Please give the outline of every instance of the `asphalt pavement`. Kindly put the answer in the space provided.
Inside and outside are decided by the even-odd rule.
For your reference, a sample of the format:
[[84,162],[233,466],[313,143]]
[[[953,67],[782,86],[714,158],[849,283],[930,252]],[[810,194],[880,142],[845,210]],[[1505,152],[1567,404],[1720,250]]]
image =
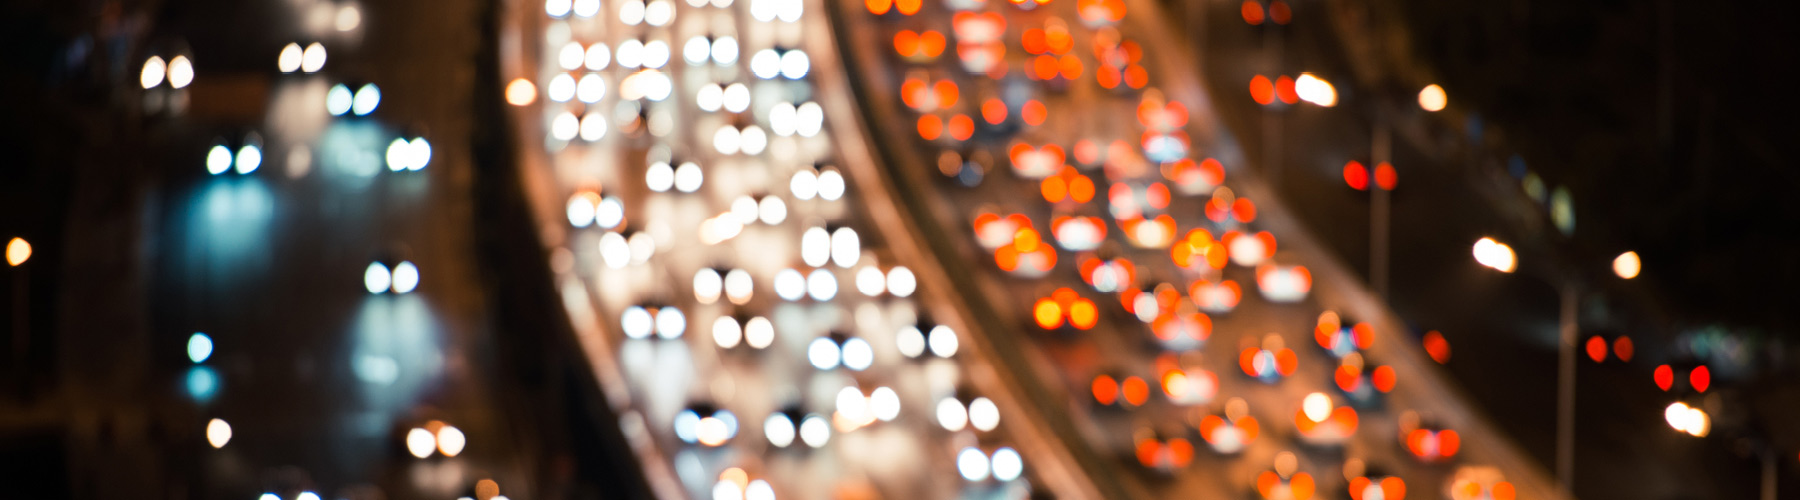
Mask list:
[[[1415,383],[1423,399],[1394,398],[1387,407],[1362,407],[1364,425],[1344,448],[1301,446],[1292,431],[1260,439],[1240,458],[1202,452],[1168,478],[1137,466],[1133,449],[1144,431],[1161,439],[1180,437],[1188,409],[1158,401],[1129,412],[1093,404],[1086,394],[1096,374],[1158,379],[1155,357],[1162,349],[1114,295],[1095,292],[1073,269],[1086,253],[1063,250],[1048,278],[1022,280],[995,267],[996,256],[976,242],[980,214],[1024,214],[1047,246],[1054,231],[1047,223],[1062,215],[1106,217],[1119,213],[1120,188],[1106,182],[1158,182],[1155,161],[1145,165],[1156,129],[1138,120],[1140,102],[1159,102],[1123,85],[1107,90],[1091,76],[1042,78],[1020,75],[1037,70],[1031,55],[1006,58],[1009,73],[990,84],[978,74],[965,77],[953,50],[938,59],[900,63],[892,37],[902,29],[955,32],[946,10],[927,5],[917,16],[881,15],[882,30],[857,30],[841,36],[853,47],[863,106],[877,135],[894,139],[881,143],[892,175],[927,230],[945,241],[938,258],[957,267],[951,273],[976,278],[963,296],[990,308],[996,323],[987,333],[1022,337],[1039,383],[1062,396],[1065,406],[1039,409],[1046,413],[1067,414],[1084,433],[1085,448],[1094,455],[1122,457],[1089,472],[1126,483],[1138,495],[1179,492],[1216,496],[1252,493],[1256,472],[1268,468],[1278,451],[1299,450],[1303,469],[1319,478],[1321,491],[1345,488],[1340,467],[1348,456],[1393,472],[1423,491],[1447,491],[1452,467],[1420,464],[1403,453],[1394,420],[1410,404],[1427,414],[1456,414],[1465,434],[1499,441],[1464,448],[1491,452],[1522,468],[1507,473],[1546,488],[1543,478],[1478,417],[1464,414],[1457,396],[1448,396],[1433,368],[1401,373],[1398,392]],[[1312,323],[1323,308],[1317,300],[1285,305],[1262,300],[1251,270],[1232,264],[1222,276],[1243,284],[1243,302],[1230,312],[1212,311],[1212,338],[1206,340],[1202,365],[1219,376],[1219,396],[1200,411],[1219,411],[1229,397],[1242,396],[1265,429],[1291,429],[1302,396],[1314,391],[1331,393],[1327,355],[1309,342]],[[1149,27],[1165,18],[1142,9],[1125,16],[1124,38],[1141,44],[1152,87],[1164,84],[1169,96],[1185,105],[1194,135],[1195,160],[1212,156],[1225,161],[1226,183],[1244,193],[1261,193],[1257,183],[1233,181],[1235,176],[1251,175],[1248,162],[1219,128],[1198,81],[1171,79],[1158,72],[1158,62],[1185,59],[1153,56],[1180,49]],[[1007,159],[1017,140],[1037,149],[1046,143],[1060,146],[1075,163],[1106,165],[1079,169],[1104,194],[1091,202],[1047,202],[1039,198],[1044,173],[1027,174],[1016,156]],[[1140,274],[1134,286],[1148,290],[1161,280],[1173,280],[1182,292],[1193,279],[1218,280],[1220,275],[1170,269],[1167,243],[1136,251],[1123,244],[1136,235],[1121,220],[1104,223],[1109,244],[1100,248],[1100,258],[1129,256]],[[1050,31],[1055,15],[1074,37],[1075,54],[1088,55],[1096,22],[1080,28],[1072,5],[1052,4],[1025,11],[1011,5],[957,7],[1003,14],[1006,42],[1035,28]],[[1233,363],[1243,347],[1256,345],[1273,331],[1298,353],[1298,372],[1270,388],[1243,375]],[[1061,287],[1087,292],[1103,311],[1093,329],[1047,331],[1031,322],[1039,302]],[[1280,201],[1260,199],[1258,223],[1204,222],[1201,196],[1178,196],[1146,217],[1165,212],[1175,217],[1178,236],[1197,226],[1215,231],[1286,227]],[[978,123],[973,138],[929,134],[929,114],[949,124],[957,113],[985,120],[976,110],[990,97],[1000,99],[1014,115],[990,126]],[[955,81],[963,104],[941,111],[914,105],[901,82],[919,77]],[[1306,243],[1308,237],[1275,231],[1283,245],[1272,261],[1329,270],[1337,264],[1304,261],[1333,258]],[[1341,309],[1362,285],[1342,274],[1314,272],[1316,286]],[[1128,151],[1100,162],[1075,158],[1082,138],[1102,145],[1124,140]],[[968,162],[962,169],[987,168],[973,179],[938,159],[947,154],[972,159],[987,153],[992,163]],[[1408,342],[1399,324],[1364,317],[1382,326],[1382,342]],[[1047,106],[1049,119],[1037,124],[1023,112],[1035,100]],[[1416,344],[1386,345],[1401,357],[1419,360]],[[868,18],[863,5],[844,5],[845,20]],[[1094,59],[1084,59],[1090,71],[1100,71]]]

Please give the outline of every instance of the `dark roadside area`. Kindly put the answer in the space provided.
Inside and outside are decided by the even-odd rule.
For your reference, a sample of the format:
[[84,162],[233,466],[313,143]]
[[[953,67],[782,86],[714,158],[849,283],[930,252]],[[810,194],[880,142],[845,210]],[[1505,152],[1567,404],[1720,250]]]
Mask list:
[[[433,4],[442,24],[395,27],[419,3],[363,6],[369,32],[360,45],[332,45],[332,64],[357,68],[355,77],[379,81],[391,96],[381,118],[415,129],[443,131],[429,179],[375,179],[360,191],[341,191],[326,168],[299,169],[271,146],[260,171],[238,178],[208,177],[202,159],[210,142],[260,128],[267,110],[283,105],[274,57],[291,30],[253,25],[285,19],[277,12],[213,2],[177,4],[108,2],[90,5],[27,1],[3,7],[4,43],[16,56],[0,78],[0,142],[11,157],[0,164],[0,234],[30,241],[31,258],[6,270],[7,361],[0,407],[0,478],[16,498],[254,498],[267,492],[288,499],[306,490],[328,498],[431,498],[479,495],[479,480],[495,479],[504,494],[537,498],[641,498],[649,495],[550,288],[513,174],[499,102],[489,1]],[[151,111],[137,77],[145,56],[184,46],[197,66],[186,114]],[[401,247],[424,270],[418,293],[368,296],[357,283],[371,249]],[[417,459],[407,453],[405,430],[430,420],[450,422],[469,436],[464,454]],[[416,68],[370,69],[366,64],[410,59],[440,60],[467,79],[447,86]],[[399,382],[369,382],[359,361],[399,360]],[[209,419],[229,420],[233,436],[217,449],[209,444]],[[195,362],[189,336],[202,330],[211,337],[209,355]],[[402,337],[415,331],[430,341],[406,345]],[[405,354],[421,354],[416,373]],[[433,45],[452,36],[464,43]]]
[[[1796,407],[1790,318],[1775,301],[1795,259],[1774,254],[1794,232],[1781,192],[1794,185],[1770,145],[1786,126],[1763,110],[1730,113],[1714,95],[1741,98],[1776,94],[1754,90],[1780,80],[1769,73],[1738,93],[1736,75],[1708,56],[1752,58],[1734,47],[1780,47],[1774,26],[1707,40],[1694,39],[1743,14],[1684,5],[1675,13],[1669,149],[1689,154],[1657,158],[1657,4],[1506,2],[1466,6],[1415,2],[1294,3],[1293,24],[1250,26],[1240,16],[1238,2],[1207,4],[1202,48],[1210,86],[1222,114],[1255,163],[1280,189],[1303,219],[1343,260],[1367,277],[1370,271],[1371,193],[1347,188],[1342,171],[1350,159],[1369,163],[1376,120],[1393,129],[1392,158],[1400,179],[1393,196],[1389,299],[1417,336],[1439,330],[1454,349],[1446,368],[1485,411],[1547,468],[1554,464],[1558,295],[1550,283],[1573,277],[1583,284],[1579,339],[1632,337],[1637,351],[1631,361],[1578,359],[1575,494],[1588,498],[1750,498],[1758,494],[1766,456],[1784,486],[1799,477],[1789,416]],[[1295,75],[1315,72],[1337,85],[1338,107],[1258,106],[1245,86],[1254,75]],[[1661,392],[1651,380],[1655,366],[1710,364],[1717,381],[1706,394]],[[1712,435],[1698,440],[1669,428],[1662,409],[1676,399],[1702,403],[1715,419]],[[1508,276],[1474,264],[1469,246],[1484,235],[1510,242],[1518,249],[1521,272]],[[1560,186],[1573,194],[1573,236],[1558,232],[1546,193]],[[1451,107],[1436,114],[1420,110],[1414,96],[1426,83],[1439,83],[1449,91]],[[1628,248],[1643,255],[1644,274],[1630,282],[1611,275],[1611,258]],[[1526,177],[1545,187],[1533,196]]]

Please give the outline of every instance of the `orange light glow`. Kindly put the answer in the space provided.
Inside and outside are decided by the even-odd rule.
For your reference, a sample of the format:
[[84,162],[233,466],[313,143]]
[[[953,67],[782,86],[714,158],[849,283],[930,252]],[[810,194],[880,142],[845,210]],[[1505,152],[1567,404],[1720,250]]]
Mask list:
[[[895,34],[893,41],[896,53],[904,57],[911,57],[917,53],[919,48],[919,35],[915,32],[911,30],[901,30]],[[879,0],[869,0],[872,1],[881,1]]]
[[1296,354],[1290,349],[1283,348],[1275,352],[1276,366],[1279,373],[1284,376],[1292,375],[1297,368],[1298,360]]
[[1710,370],[1704,365],[1696,367],[1690,374],[1689,379],[1691,386],[1698,392],[1706,392],[1710,385]]
[[1316,489],[1315,482],[1310,474],[1304,472],[1300,472],[1292,476],[1289,481],[1290,491],[1295,500],[1309,500],[1314,496]]
[[1391,191],[1395,189],[1397,182],[1397,173],[1393,166],[1387,162],[1382,162],[1377,165],[1374,173],[1375,184],[1382,190]]
[[1140,377],[1132,376],[1126,378],[1121,384],[1120,389],[1125,402],[1133,406],[1140,406],[1147,402],[1149,395],[1149,389],[1147,383]]
[[1384,494],[1384,500],[1404,500],[1406,489],[1404,482],[1399,478],[1390,476],[1381,480],[1380,486]]
[[1424,430],[1424,428],[1416,428],[1411,432],[1406,433],[1406,451],[1411,451],[1414,457],[1426,457],[1426,443],[1427,439],[1431,439],[1431,430]]
[[1112,405],[1117,399],[1119,391],[1119,385],[1117,381],[1108,375],[1100,375],[1095,378],[1091,385],[1091,391],[1096,401],[1103,405]]
[[893,5],[893,0],[865,0],[865,6],[869,12],[875,15],[881,15],[890,11]]
[[1295,82],[1290,76],[1282,75],[1277,78],[1274,83],[1276,98],[1285,104],[1295,104],[1299,99],[1298,95],[1295,90]]
[[1367,169],[1364,165],[1357,161],[1352,160],[1346,163],[1343,170],[1343,177],[1347,185],[1358,191],[1366,190],[1369,183],[1369,174]]
[[1669,365],[1663,364],[1654,369],[1653,376],[1656,385],[1663,391],[1670,391],[1673,381],[1673,371]]
[[1262,5],[1254,0],[1245,0],[1240,7],[1240,11],[1243,18],[1249,25],[1261,25],[1264,21],[1264,13]]
[[943,131],[943,122],[941,118],[935,115],[926,114],[920,117],[917,126],[917,131],[923,139],[930,140],[935,140],[940,137]]
[[1391,392],[1397,381],[1396,371],[1391,366],[1379,366],[1371,373],[1371,380],[1375,388],[1379,391],[1383,393]]
[[1285,25],[1291,22],[1292,13],[1290,8],[1287,3],[1281,0],[1274,0],[1269,7],[1269,19],[1274,22],[1281,25]]
[[[1268,105],[1273,103],[1275,98],[1274,93],[1274,87],[1267,77],[1260,75],[1255,75],[1250,82],[1249,89],[1253,100],[1259,104],[1264,105]],[[1246,2],[1247,5],[1252,2]]]
[[1164,104],[1154,100],[1146,99],[1140,103],[1137,114],[1140,123],[1146,127],[1164,130],[1176,129],[1185,125],[1189,116],[1185,106],[1179,102],[1171,102]]
[[1315,340],[1322,348],[1330,349],[1331,339],[1341,328],[1341,319],[1339,315],[1333,311],[1325,311],[1319,316],[1314,330]]
[[1032,62],[1033,72],[1033,76],[1039,80],[1048,80],[1055,77],[1058,71],[1058,61],[1056,57],[1051,55],[1046,54],[1035,57]]
[[1073,39],[1066,26],[1058,18],[1053,18],[1046,22],[1046,27],[1043,33],[1045,48],[1047,52],[1059,55],[1068,53],[1073,48]]
[[1004,246],[999,248],[995,252],[996,265],[1002,270],[1009,272],[1015,271],[1019,267],[1020,253],[1013,246]]
[[1245,434],[1244,439],[1246,442],[1252,440],[1258,435],[1259,429],[1258,421],[1254,417],[1246,415],[1232,423],[1243,430]]
[[916,78],[907,78],[902,84],[899,90],[903,103],[910,108],[917,110],[922,110],[926,103],[926,93],[928,88],[923,80]]
[[1268,499],[1272,498],[1273,488],[1279,484],[1281,478],[1273,471],[1264,471],[1258,475],[1256,486],[1259,493],[1263,498]]
[[1133,89],[1140,89],[1147,85],[1148,81],[1148,74],[1142,65],[1133,64],[1126,67],[1124,71],[1124,79],[1126,84]]
[[1126,6],[1122,0],[1077,0],[1079,15],[1086,24],[1092,25],[1116,23],[1122,19],[1126,11]]
[[901,14],[909,16],[917,13],[922,6],[922,0],[894,0],[894,5]]
[[1585,345],[1585,352],[1594,362],[1603,362],[1607,354],[1607,342],[1599,336],[1591,336]]
[[1254,220],[1257,213],[1255,205],[1249,198],[1239,198],[1232,204],[1232,210],[1234,218],[1243,223],[1248,223]]
[[1154,467],[1161,451],[1161,445],[1153,439],[1146,438],[1139,440],[1136,444],[1136,456],[1140,463],[1147,467]]
[[1132,244],[1141,248],[1162,248],[1170,245],[1177,230],[1176,222],[1170,215],[1164,214],[1150,220],[1135,218],[1120,221],[1120,225],[1128,239]]
[[939,56],[945,48],[946,42],[944,35],[940,32],[929,30],[922,32],[915,32],[911,30],[900,30],[894,37],[894,46],[897,53],[906,59],[918,62],[929,61]]
[[947,41],[943,33],[933,30],[927,30],[919,34],[919,50],[915,53],[917,57],[925,59],[933,59],[939,56],[945,50]]
[[33,251],[31,246],[28,241],[21,237],[15,237],[8,241],[5,249],[6,259],[9,266],[16,267],[22,265],[28,261],[32,255]]
[[987,123],[995,125],[999,124],[1005,120],[1008,113],[1004,102],[997,98],[991,98],[983,102],[981,109],[981,113],[984,119]]
[[1044,104],[1036,100],[1029,100],[1022,106],[1021,113],[1022,120],[1027,124],[1033,126],[1042,125],[1047,117],[1047,109]]
[[1047,42],[1045,40],[1045,34],[1043,30],[1038,28],[1032,28],[1024,31],[1021,37],[1021,45],[1027,53],[1035,55],[1042,54],[1049,50]]
[[1170,440],[1167,446],[1169,452],[1171,464],[1174,468],[1184,468],[1192,461],[1194,449],[1192,444],[1187,440],[1183,438],[1176,438]]
[[969,116],[962,114],[957,114],[950,118],[947,127],[947,131],[952,138],[959,141],[963,141],[971,138],[974,131],[973,121]]
[[1048,202],[1054,203],[1062,201],[1067,197],[1067,182],[1060,176],[1051,176],[1044,179],[1040,184],[1040,191],[1044,199]]
[[1063,312],[1060,306],[1053,300],[1046,298],[1038,300],[1034,308],[1034,318],[1039,327],[1045,329],[1052,329],[1060,327],[1063,322]]
[[1096,72],[1096,81],[1102,88],[1109,89],[1116,88],[1121,82],[1121,73],[1119,69],[1108,66],[1100,66]]
[[1095,303],[1091,300],[1085,298],[1081,298],[1074,301],[1068,308],[1068,315],[1070,324],[1080,330],[1086,330],[1092,328],[1097,322],[1097,309]]
[[1511,483],[1502,481],[1494,485],[1491,491],[1493,500],[1515,500],[1516,496],[1516,492],[1514,487]]
[[1038,232],[1031,228],[1025,227],[1018,230],[1014,235],[1013,244],[1016,249],[1023,253],[1028,253],[1036,251],[1042,240]]
[[1189,299],[1202,309],[1215,312],[1222,312],[1235,308],[1242,296],[1241,288],[1234,280],[1223,280],[1216,284],[1205,280],[1198,280],[1191,285],[1189,292]]
[[1165,395],[1174,398],[1186,392],[1189,382],[1185,373],[1179,370],[1169,370],[1163,374],[1162,381]]
[[946,79],[937,81],[934,85],[934,90],[938,98],[938,107],[943,108],[948,108],[954,106],[957,102],[959,98],[959,90],[957,85],[951,80]]
[[1370,486],[1371,481],[1365,477],[1358,477],[1351,479],[1348,483],[1348,488],[1350,496],[1353,500],[1362,500],[1363,492]]
[[1444,337],[1438,332],[1434,330],[1427,332],[1424,336],[1422,344],[1424,348],[1432,359],[1440,364],[1447,364],[1451,356],[1451,350],[1450,345]]
[[1224,420],[1220,417],[1216,415],[1205,415],[1197,426],[1197,429],[1204,440],[1211,441],[1215,430],[1221,427],[1225,424]]
[[1091,200],[1095,193],[1095,188],[1091,180],[1080,174],[1072,167],[1065,166],[1057,175],[1045,178],[1041,183],[1040,190],[1045,200],[1052,203],[1060,202],[1066,199],[1079,203],[1085,203]]
[[1079,78],[1083,72],[1084,67],[1079,58],[1074,55],[1063,55],[1059,60],[1059,71],[1062,78],[1069,80],[1073,80]]
[[1360,371],[1356,366],[1348,365],[1340,365],[1334,372],[1334,381],[1340,389],[1346,392],[1354,392],[1360,384]]
[[1094,197],[1096,189],[1092,181],[1085,176],[1077,174],[1068,179],[1070,199],[1078,203],[1085,203],[1089,201]]
[[1375,336],[1373,328],[1369,323],[1364,322],[1360,322],[1352,326],[1352,339],[1358,349],[1366,350],[1371,346]]
[[1613,346],[1614,353],[1622,362],[1629,362],[1633,358],[1635,349],[1633,341],[1627,336],[1622,336],[1614,341]]

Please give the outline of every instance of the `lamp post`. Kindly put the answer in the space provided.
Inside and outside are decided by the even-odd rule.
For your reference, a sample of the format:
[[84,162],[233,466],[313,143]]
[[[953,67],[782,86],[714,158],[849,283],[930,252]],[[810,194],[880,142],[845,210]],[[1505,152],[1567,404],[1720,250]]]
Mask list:
[[[1546,282],[1558,290],[1560,299],[1559,330],[1558,394],[1556,443],[1555,450],[1555,471],[1559,485],[1565,492],[1571,494],[1574,469],[1574,435],[1576,392],[1576,371],[1578,324],[1578,312],[1580,291],[1574,280],[1570,279],[1561,283]],[[1509,274],[1517,269],[1516,255],[1508,245],[1484,237],[1475,244],[1473,251],[1475,259],[1482,265]]]
[[1556,452],[1556,471],[1559,482],[1567,494],[1573,495],[1575,410],[1576,400],[1576,368],[1578,327],[1577,316],[1579,293],[1574,284],[1570,282],[1558,287],[1561,298],[1559,353],[1559,377]]
[[29,347],[28,294],[29,289],[27,273],[28,269],[20,267],[28,261],[32,253],[31,245],[23,238],[15,237],[8,242],[5,251],[6,259],[10,267],[15,268],[14,277],[14,319],[12,344],[14,355],[14,366],[22,366],[26,358],[26,351]]

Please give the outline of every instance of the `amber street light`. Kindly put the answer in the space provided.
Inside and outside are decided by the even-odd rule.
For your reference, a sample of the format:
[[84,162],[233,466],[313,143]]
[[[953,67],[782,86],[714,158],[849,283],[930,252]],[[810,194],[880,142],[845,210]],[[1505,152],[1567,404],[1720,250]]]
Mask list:
[[[27,294],[29,290],[26,269],[19,269],[14,275],[14,318],[12,343],[15,365],[21,365],[26,358],[29,338],[27,332],[29,328]],[[22,238],[15,237],[8,242],[5,253],[8,264],[12,267],[19,267],[30,258],[32,251],[30,244]]]
[[[1577,310],[1579,305],[1580,292],[1573,280],[1560,283],[1546,281],[1559,292],[1561,307],[1559,322],[1559,355],[1558,394],[1555,457],[1555,470],[1558,484],[1566,492],[1572,490],[1573,475],[1575,399],[1575,367],[1578,324]],[[1510,246],[1488,237],[1483,237],[1473,245],[1473,255],[1478,264],[1509,274],[1517,270],[1518,263],[1516,254]]]
[[29,243],[22,238],[14,237],[8,244],[6,250],[6,257],[9,264],[14,267],[20,266],[28,260],[32,253],[32,249]]

